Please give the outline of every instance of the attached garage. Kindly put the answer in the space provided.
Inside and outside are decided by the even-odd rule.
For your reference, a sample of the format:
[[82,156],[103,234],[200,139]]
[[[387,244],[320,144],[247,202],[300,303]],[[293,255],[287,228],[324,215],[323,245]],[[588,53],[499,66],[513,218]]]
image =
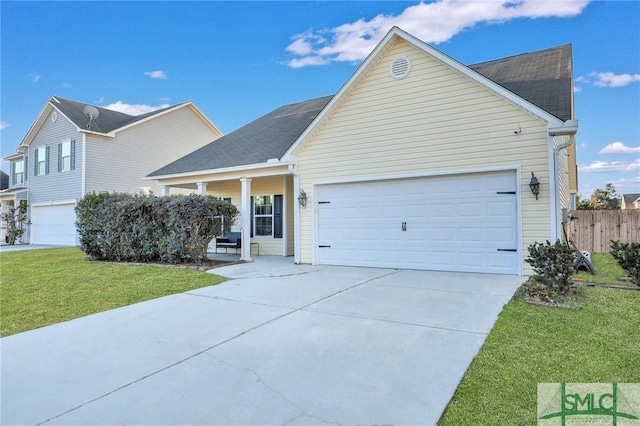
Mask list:
[[76,217],[74,209],[76,204],[67,204],[40,206],[32,206],[31,211],[31,238],[32,244],[63,245],[76,245],[76,228],[75,223]]
[[493,172],[367,182],[324,185],[318,186],[317,264],[359,266],[509,274],[520,274],[516,175],[515,171],[497,171]]

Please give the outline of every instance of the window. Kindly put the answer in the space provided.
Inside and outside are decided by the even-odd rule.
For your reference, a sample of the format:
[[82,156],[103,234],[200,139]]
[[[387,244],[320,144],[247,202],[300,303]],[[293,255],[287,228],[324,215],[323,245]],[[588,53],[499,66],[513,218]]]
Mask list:
[[58,145],[58,171],[61,172],[73,170],[75,169],[75,140],[69,140]]
[[21,159],[21,161],[17,161],[12,164],[12,172],[13,184],[15,185],[22,184],[24,181],[24,163]]
[[272,236],[273,232],[273,204],[271,195],[267,195],[263,196],[254,196],[254,236]]
[[35,151],[34,168],[34,173],[36,176],[48,174],[49,172],[49,148],[45,146],[41,146]]

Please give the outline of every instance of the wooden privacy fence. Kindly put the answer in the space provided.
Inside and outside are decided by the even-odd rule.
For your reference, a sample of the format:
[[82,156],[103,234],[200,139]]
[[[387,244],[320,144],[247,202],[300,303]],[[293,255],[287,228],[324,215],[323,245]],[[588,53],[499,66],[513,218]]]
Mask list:
[[572,238],[580,250],[586,250],[597,253],[606,253],[611,251],[611,240],[619,240],[624,243],[636,242],[640,242],[640,209],[637,210],[575,210],[573,213],[573,218],[566,227],[569,238]]

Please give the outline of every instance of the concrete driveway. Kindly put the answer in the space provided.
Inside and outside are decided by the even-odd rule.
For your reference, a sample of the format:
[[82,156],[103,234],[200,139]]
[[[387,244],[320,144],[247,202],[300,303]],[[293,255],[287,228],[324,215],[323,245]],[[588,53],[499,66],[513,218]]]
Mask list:
[[214,272],[236,278],[222,284],[109,311],[1,339],[1,424],[135,425],[236,425],[428,425],[436,423],[502,308],[522,281],[522,277],[361,268],[298,266],[266,257],[255,263],[219,268]]

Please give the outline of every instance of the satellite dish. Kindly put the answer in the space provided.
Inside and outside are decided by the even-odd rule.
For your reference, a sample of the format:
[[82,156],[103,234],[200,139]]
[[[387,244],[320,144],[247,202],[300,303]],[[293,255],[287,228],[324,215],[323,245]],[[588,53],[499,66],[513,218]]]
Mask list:
[[89,121],[86,127],[89,129],[91,126],[92,120],[96,119],[99,115],[99,113],[98,109],[90,105],[86,105],[83,109],[83,113],[89,118]]

